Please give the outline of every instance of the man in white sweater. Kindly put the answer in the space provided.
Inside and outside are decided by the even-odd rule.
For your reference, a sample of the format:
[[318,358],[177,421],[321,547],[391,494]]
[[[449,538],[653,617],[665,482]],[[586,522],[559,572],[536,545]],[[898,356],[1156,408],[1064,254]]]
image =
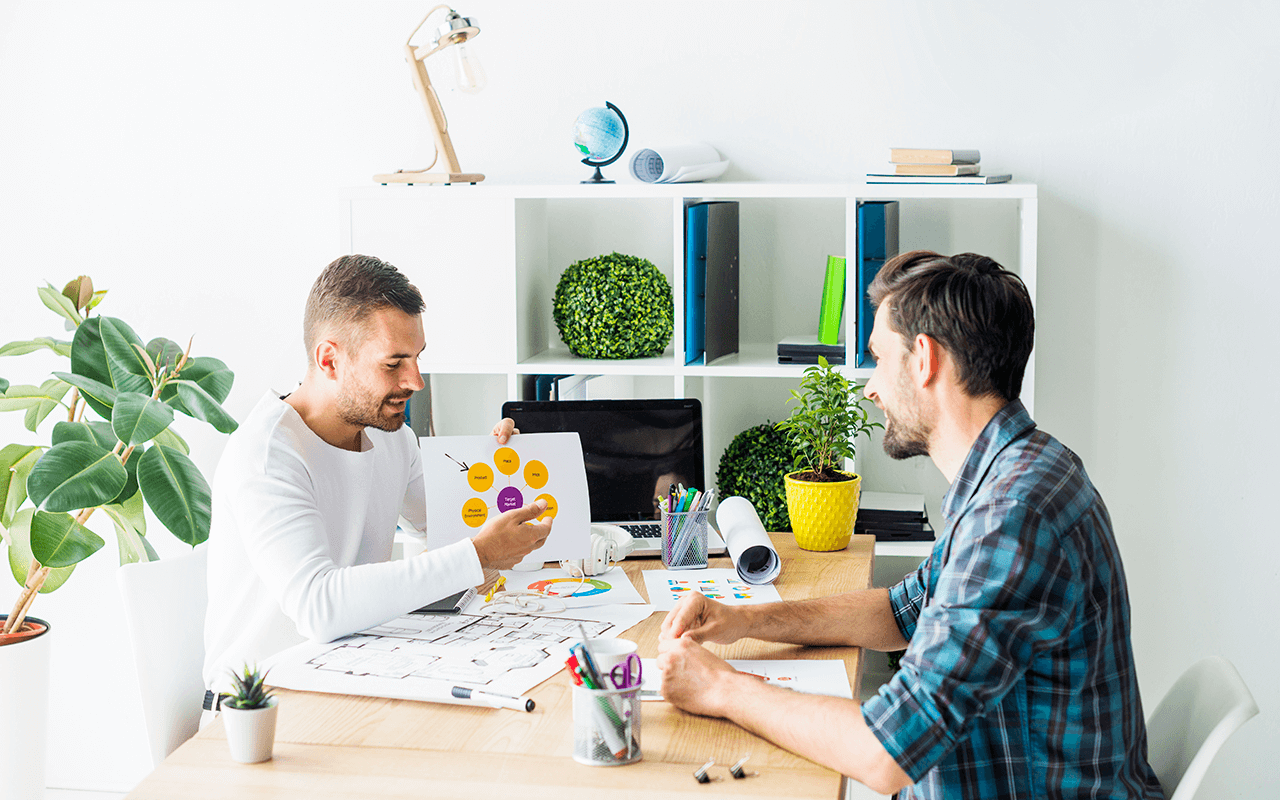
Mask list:
[[[393,538],[401,516],[422,536],[426,521],[424,482],[416,437],[404,424],[406,402],[423,384],[416,360],[425,347],[421,314],[426,308],[421,294],[396,268],[373,257],[355,255],[338,258],[321,273],[308,298],[303,325],[309,366],[300,387],[283,397],[267,393],[230,438],[214,476],[212,527],[208,547],[209,606],[205,626],[205,685],[215,692],[228,686],[230,671],[265,659],[304,640],[329,641],[381,623],[483,581],[483,568],[507,569],[545,541],[552,520],[535,521],[547,506],[541,501],[493,517],[472,538],[404,560],[391,561]],[[515,432],[512,421],[504,418],[492,431],[502,444]],[[208,693],[205,707],[217,706],[214,692]]]

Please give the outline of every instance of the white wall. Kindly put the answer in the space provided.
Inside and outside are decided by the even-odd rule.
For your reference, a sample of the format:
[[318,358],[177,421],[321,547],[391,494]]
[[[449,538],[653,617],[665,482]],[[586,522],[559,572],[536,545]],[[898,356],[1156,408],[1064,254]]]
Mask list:
[[[891,146],[980,146],[986,166],[1041,185],[1038,421],[1081,454],[1111,507],[1129,576],[1138,665],[1148,712],[1183,668],[1206,654],[1220,653],[1236,663],[1264,711],[1225,747],[1200,796],[1274,797],[1280,785],[1280,699],[1275,591],[1280,545],[1266,492],[1277,476],[1274,298],[1280,288],[1272,238],[1279,215],[1274,133],[1280,126],[1280,60],[1273,42],[1280,10],[1263,2],[1153,3],[550,2],[479,0],[459,10],[479,17],[490,88],[480,95],[443,98],[463,167],[497,182],[576,181],[585,176],[569,143],[575,113],[609,99],[628,114],[636,146],[684,135],[712,142],[734,161],[732,179],[827,181],[855,179]],[[238,374],[229,410],[242,416],[268,386],[286,387],[300,375],[298,331],[302,299],[316,272],[338,253],[337,187],[366,184],[374,172],[425,165],[431,146],[398,49],[426,3],[64,2],[0,2],[0,340],[57,333],[56,321],[36,303],[34,287],[86,272],[112,292],[103,310],[129,319],[143,336],[196,337],[197,351],[222,357]],[[57,628],[51,785],[127,789],[148,770],[110,554],[103,553],[35,608]],[[202,468],[213,470],[221,441],[190,423],[183,426]],[[0,362],[0,376],[30,381],[50,362],[28,357]],[[3,442],[27,437],[11,417],[0,421]],[[399,265],[422,284],[437,265]],[[6,609],[18,590],[4,579],[0,602]]]

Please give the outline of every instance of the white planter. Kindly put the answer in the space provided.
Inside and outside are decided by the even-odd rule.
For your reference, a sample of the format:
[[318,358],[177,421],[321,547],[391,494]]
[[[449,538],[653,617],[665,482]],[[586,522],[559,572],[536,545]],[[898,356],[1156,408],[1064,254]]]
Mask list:
[[278,708],[276,699],[271,697],[269,707],[256,709],[239,709],[222,706],[221,714],[232,759],[240,763],[258,763],[272,758]]
[[[48,630],[35,637],[0,646],[0,732],[0,780],[6,785],[2,796],[16,800],[40,800],[44,797],[49,686],[49,650],[51,638]],[[27,617],[29,621],[47,624],[43,620]]]

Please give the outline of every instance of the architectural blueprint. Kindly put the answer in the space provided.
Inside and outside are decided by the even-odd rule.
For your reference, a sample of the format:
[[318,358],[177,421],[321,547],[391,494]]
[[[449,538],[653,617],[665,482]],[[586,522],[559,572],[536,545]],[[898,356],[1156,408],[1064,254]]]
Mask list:
[[[418,700],[434,700],[448,695],[452,685],[466,686],[501,694],[520,695],[563,668],[569,645],[581,638],[579,624],[590,637],[614,637],[634,622],[621,625],[606,621],[551,616],[435,615],[411,613],[376,627],[327,643],[303,643],[270,659],[270,685],[299,690]],[[649,608],[638,606],[635,621],[647,616]]]

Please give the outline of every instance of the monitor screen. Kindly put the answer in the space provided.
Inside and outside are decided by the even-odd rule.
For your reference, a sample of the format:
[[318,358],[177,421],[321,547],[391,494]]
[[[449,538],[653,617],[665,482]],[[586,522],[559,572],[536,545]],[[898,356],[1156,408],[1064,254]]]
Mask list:
[[700,401],[694,399],[651,400],[512,401],[503,405],[503,416],[512,418],[522,433],[577,431],[582,443],[593,522],[634,521],[659,518],[657,496],[667,494],[671,483],[704,489],[703,442]]

